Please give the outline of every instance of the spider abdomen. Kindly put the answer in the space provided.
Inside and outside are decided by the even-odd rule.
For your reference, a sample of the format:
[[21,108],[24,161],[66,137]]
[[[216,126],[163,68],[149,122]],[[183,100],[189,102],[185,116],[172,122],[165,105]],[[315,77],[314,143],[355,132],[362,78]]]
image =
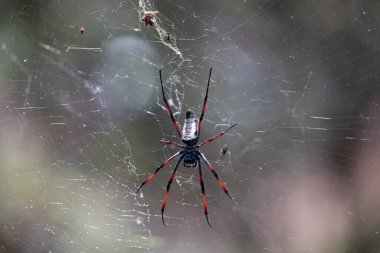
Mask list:
[[193,145],[196,144],[198,136],[198,120],[195,116],[193,112],[189,111],[187,111],[185,121],[183,126],[182,135],[182,141],[187,144],[189,145]]

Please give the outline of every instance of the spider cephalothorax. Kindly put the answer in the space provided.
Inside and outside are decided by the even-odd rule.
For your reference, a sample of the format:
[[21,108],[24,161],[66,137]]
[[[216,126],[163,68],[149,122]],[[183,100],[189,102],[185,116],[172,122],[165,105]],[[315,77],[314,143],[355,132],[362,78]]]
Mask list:
[[175,166],[168,183],[166,192],[161,210],[163,224],[165,225],[163,216],[171,184],[173,182],[175,174],[182,159],[185,167],[196,167],[198,164],[200,178],[200,182],[202,194],[202,201],[206,218],[209,226],[211,227],[208,217],[208,212],[206,202],[206,198],[201,166],[200,157],[204,160],[207,166],[214,176],[225,193],[231,198],[226,188],[223,183],[219,178],[216,172],[212,167],[211,164],[202,153],[198,150],[202,145],[207,144],[220,137],[232,128],[238,124],[236,123],[231,126],[226,130],[198,145],[197,144],[201,128],[208,97],[208,91],[210,83],[212,69],[210,69],[209,77],[201,115],[198,121],[193,111],[188,110],[185,119],[181,135],[180,127],[174,117],[171,109],[165,96],[164,90],[162,82],[161,70],[159,70],[163,99],[168,110],[173,124],[177,133],[185,145],[180,144],[171,141],[161,140],[162,143],[176,146],[182,149],[163,162],[154,172],[150,174],[146,180],[141,184],[136,193],[157,174],[159,170],[165,166],[176,157],[180,156],[180,157]]
[[185,167],[196,167],[197,163],[198,153],[197,154],[197,149],[192,146],[185,146],[183,150],[184,164]]

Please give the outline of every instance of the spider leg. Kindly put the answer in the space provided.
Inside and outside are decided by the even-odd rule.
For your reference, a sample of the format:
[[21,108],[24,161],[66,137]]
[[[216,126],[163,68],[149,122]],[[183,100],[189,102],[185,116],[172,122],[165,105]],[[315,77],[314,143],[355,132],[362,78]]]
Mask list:
[[157,174],[159,170],[165,166],[173,159],[179,155],[182,154],[182,151],[180,151],[176,153],[163,162],[160,166],[156,168],[156,170],[147,177],[147,178],[140,186],[137,190],[136,193],[138,193],[141,188],[147,183]]
[[198,153],[206,163],[208,167],[213,174],[217,180],[222,189],[227,195],[231,200],[232,200],[231,196],[230,196],[228,191],[224,184],[220,179],[218,175],[214,169],[213,169],[211,164],[203,154],[204,153],[202,153],[198,151]]
[[170,188],[171,185],[174,179],[175,175],[175,174],[180,163],[184,156],[181,156],[176,165],[172,173],[169,181],[168,181],[166,193],[164,198],[161,210],[162,218],[163,225],[165,225],[164,218],[164,212],[166,205],[167,200]]
[[184,148],[184,145],[179,144],[175,142],[164,140],[160,140],[161,143],[169,145],[175,145],[175,146]]
[[199,145],[197,145],[198,148],[203,145],[207,144],[215,140],[216,139],[217,139],[223,135],[232,128],[238,124],[236,123],[235,123],[226,130],[215,136],[207,140],[206,140]]
[[198,158],[198,165],[200,178],[200,182],[202,193],[202,201],[204,209],[204,211],[208,225],[212,228],[212,227],[209,221],[208,214],[206,198],[205,191],[204,183],[202,173],[201,167],[201,163],[199,157]]
[[181,136],[181,135],[179,127],[177,122],[174,117],[171,109],[167,100],[165,96],[163,85],[162,79],[161,70],[159,70],[160,79],[162,91],[163,97],[163,99],[165,103],[167,109],[168,109],[170,116],[170,117],[175,128],[179,136],[180,138]]
[[208,96],[208,92],[211,78],[212,68],[210,68],[209,76],[208,81],[206,92],[202,109],[202,112],[199,119],[198,126],[198,136],[200,136],[200,132],[202,125],[202,123],[204,115],[207,102]]

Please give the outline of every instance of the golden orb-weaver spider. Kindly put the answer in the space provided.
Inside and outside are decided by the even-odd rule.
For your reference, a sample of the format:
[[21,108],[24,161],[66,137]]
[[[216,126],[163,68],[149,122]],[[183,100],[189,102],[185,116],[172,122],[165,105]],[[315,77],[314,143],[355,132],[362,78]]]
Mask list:
[[198,149],[202,146],[211,142],[223,135],[232,128],[237,125],[237,123],[233,124],[226,130],[213,137],[202,142],[201,144],[197,145],[198,139],[199,137],[208,97],[208,92],[210,83],[212,68],[210,70],[206,92],[203,104],[201,116],[198,121],[193,112],[189,110],[187,111],[181,135],[180,127],[174,117],[171,109],[165,95],[162,81],[161,70],[159,70],[161,86],[164,101],[170,115],[173,124],[179,137],[181,138],[184,145],[171,141],[161,140],[161,143],[170,145],[174,145],[182,149],[163,162],[160,166],[158,166],[154,172],[150,174],[137,190],[136,193],[158,173],[160,169],[167,165],[170,161],[179,156],[180,156],[171,175],[161,209],[162,219],[163,224],[165,225],[164,218],[164,212],[171,184],[172,184],[175,174],[179,165],[182,160],[185,167],[196,167],[198,164],[200,178],[200,182],[202,194],[202,200],[205,214],[208,225],[212,227],[208,218],[208,214],[205,191],[204,183],[202,174],[200,158],[204,160],[208,168],[213,174],[221,187],[230,199],[232,199],[228,192],[228,191],[209,161],[206,158]]

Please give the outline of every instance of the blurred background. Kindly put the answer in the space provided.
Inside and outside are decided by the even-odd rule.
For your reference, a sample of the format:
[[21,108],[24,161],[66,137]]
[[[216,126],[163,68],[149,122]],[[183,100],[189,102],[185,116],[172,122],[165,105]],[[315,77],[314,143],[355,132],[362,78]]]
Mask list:
[[[380,177],[379,62],[380,3],[376,1],[275,1],[263,0],[219,1],[89,0],[75,1],[1,0],[0,24],[0,252],[272,252],[276,253],[319,252],[343,253],[380,252]],[[158,142],[163,139],[179,142],[162,99],[158,72],[161,68],[166,95],[178,121],[182,124],[186,110],[191,108],[199,117],[210,66],[213,70],[208,102],[200,140],[210,138],[237,122],[237,126],[221,138],[202,148],[234,198],[231,202],[203,163],[203,169],[210,221],[214,228],[209,228],[204,217],[197,169],[180,166],[168,198],[165,216],[167,226],[162,226],[160,209],[173,166],[167,166],[136,195],[135,190],[155,168],[177,150]],[[148,11],[155,11],[154,26],[146,25],[140,20]],[[226,144],[227,152],[221,159],[221,150]]]

